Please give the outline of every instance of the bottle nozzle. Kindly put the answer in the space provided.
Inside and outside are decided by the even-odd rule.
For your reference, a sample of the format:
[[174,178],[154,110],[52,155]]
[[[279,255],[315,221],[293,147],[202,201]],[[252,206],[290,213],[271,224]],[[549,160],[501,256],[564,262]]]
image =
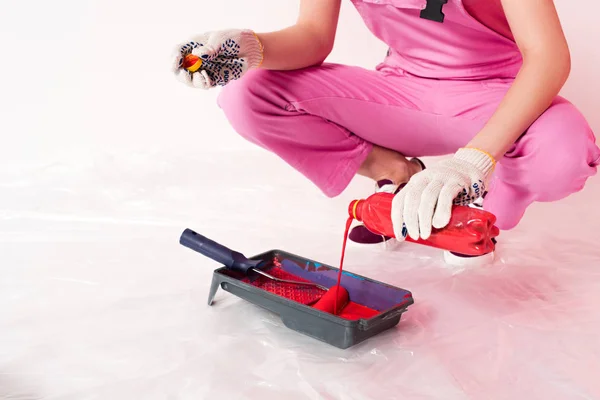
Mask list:
[[365,200],[353,200],[350,204],[348,208],[348,212],[350,217],[358,221],[361,221],[361,214],[362,214],[359,209],[359,204],[363,202]]

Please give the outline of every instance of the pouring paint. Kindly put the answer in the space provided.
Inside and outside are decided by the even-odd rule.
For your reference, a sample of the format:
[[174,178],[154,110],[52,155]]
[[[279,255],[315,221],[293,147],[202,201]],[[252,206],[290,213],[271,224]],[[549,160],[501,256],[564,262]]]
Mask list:
[[[335,289],[336,293],[334,301],[335,301],[333,309],[335,315],[339,311],[337,302],[340,297],[339,291],[341,286],[341,279],[344,259],[346,248],[350,227],[353,221],[353,217],[349,217],[347,220],[345,229],[343,242],[340,262],[337,280],[337,283]],[[342,295],[341,295],[344,300],[343,293]],[[341,308],[343,309],[343,305]]]
[[[494,250],[495,246],[494,238],[499,235],[499,229],[495,226],[496,218],[493,214],[483,210],[475,209],[465,206],[454,206],[450,221],[447,226],[441,229],[434,229],[427,240],[420,239],[414,240],[408,236],[404,240],[469,256],[478,256],[490,253]],[[361,221],[367,229],[376,234],[395,238],[391,216],[392,201],[395,194],[382,192],[376,193],[365,199],[353,200],[348,207],[349,217],[346,224],[338,275],[335,300],[344,296],[338,293],[340,286],[347,240],[351,224],[353,220]],[[338,309],[336,304],[333,308],[335,314]]]

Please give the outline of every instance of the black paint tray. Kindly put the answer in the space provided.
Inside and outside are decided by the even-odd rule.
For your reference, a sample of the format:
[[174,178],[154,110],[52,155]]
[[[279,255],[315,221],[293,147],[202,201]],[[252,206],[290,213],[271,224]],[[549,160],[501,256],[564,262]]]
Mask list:
[[[257,283],[263,277],[250,269],[256,268],[269,273],[278,270],[297,280],[313,282],[328,289],[337,284],[338,268],[279,250],[271,250],[248,259],[240,253],[233,251],[186,228],[179,243],[214,259],[219,260],[224,266],[214,271],[208,301],[211,306],[219,287],[245,300],[268,310],[278,315],[286,327],[339,348],[346,349],[393,327],[400,322],[401,316],[414,301],[411,292],[346,271],[342,271],[341,284],[349,293],[350,301],[360,308],[366,307],[372,311],[366,318],[362,312],[351,315],[335,315],[313,308],[309,305],[266,290]],[[238,263],[242,259],[246,268],[231,268],[232,264]]]

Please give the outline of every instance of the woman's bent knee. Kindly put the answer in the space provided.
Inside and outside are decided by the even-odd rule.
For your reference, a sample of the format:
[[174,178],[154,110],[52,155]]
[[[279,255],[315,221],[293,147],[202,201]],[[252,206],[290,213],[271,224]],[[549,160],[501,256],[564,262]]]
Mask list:
[[582,189],[587,179],[596,173],[596,164],[600,155],[600,151],[596,145],[594,135],[589,125],[581,113],[570,103],[565,100],[559,99],[535,122],[521,140],[517,147],[521,147],[521,160],[529,170],[526,174],[531,174],[530,190],[537,193],[540,201],[551,201],[559,199]]
[[263,70],[250,70],[240,79],[229,82],[222,90],[218,97],[217,102],[218,106],[227,113],[236,112],[259,111],[271,105],[270,103],[277,102],[276,92],[282,73],[277,71]]
[[251,70],[238,80],[232,81],[223,87],[217,99],[217,103],[236,132],[252,142],[262,142],[261,136],[267,133],[269,129],[264,129],[268,124],[273,123],[272,119],[283,111],[277,98],[276,89],[273,85],[275,78],[276,71],[260,70]]

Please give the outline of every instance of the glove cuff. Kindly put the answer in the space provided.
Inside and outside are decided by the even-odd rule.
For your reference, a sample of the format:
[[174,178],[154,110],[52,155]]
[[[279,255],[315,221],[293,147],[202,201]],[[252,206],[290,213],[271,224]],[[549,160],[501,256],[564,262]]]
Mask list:
[[473,164],[475,167],[483,173],[486,178],[493,172],[496,162],[494,158],[488,153],[482,150],[474,148],[461,148],[455,153],[454,158],[460,160]]
[[255,32],[247,29],[240,32],[240,46],[242,53],[239,55],[247,59],[249,68],[258,68],[262,64],[264,55],[263,46]]

